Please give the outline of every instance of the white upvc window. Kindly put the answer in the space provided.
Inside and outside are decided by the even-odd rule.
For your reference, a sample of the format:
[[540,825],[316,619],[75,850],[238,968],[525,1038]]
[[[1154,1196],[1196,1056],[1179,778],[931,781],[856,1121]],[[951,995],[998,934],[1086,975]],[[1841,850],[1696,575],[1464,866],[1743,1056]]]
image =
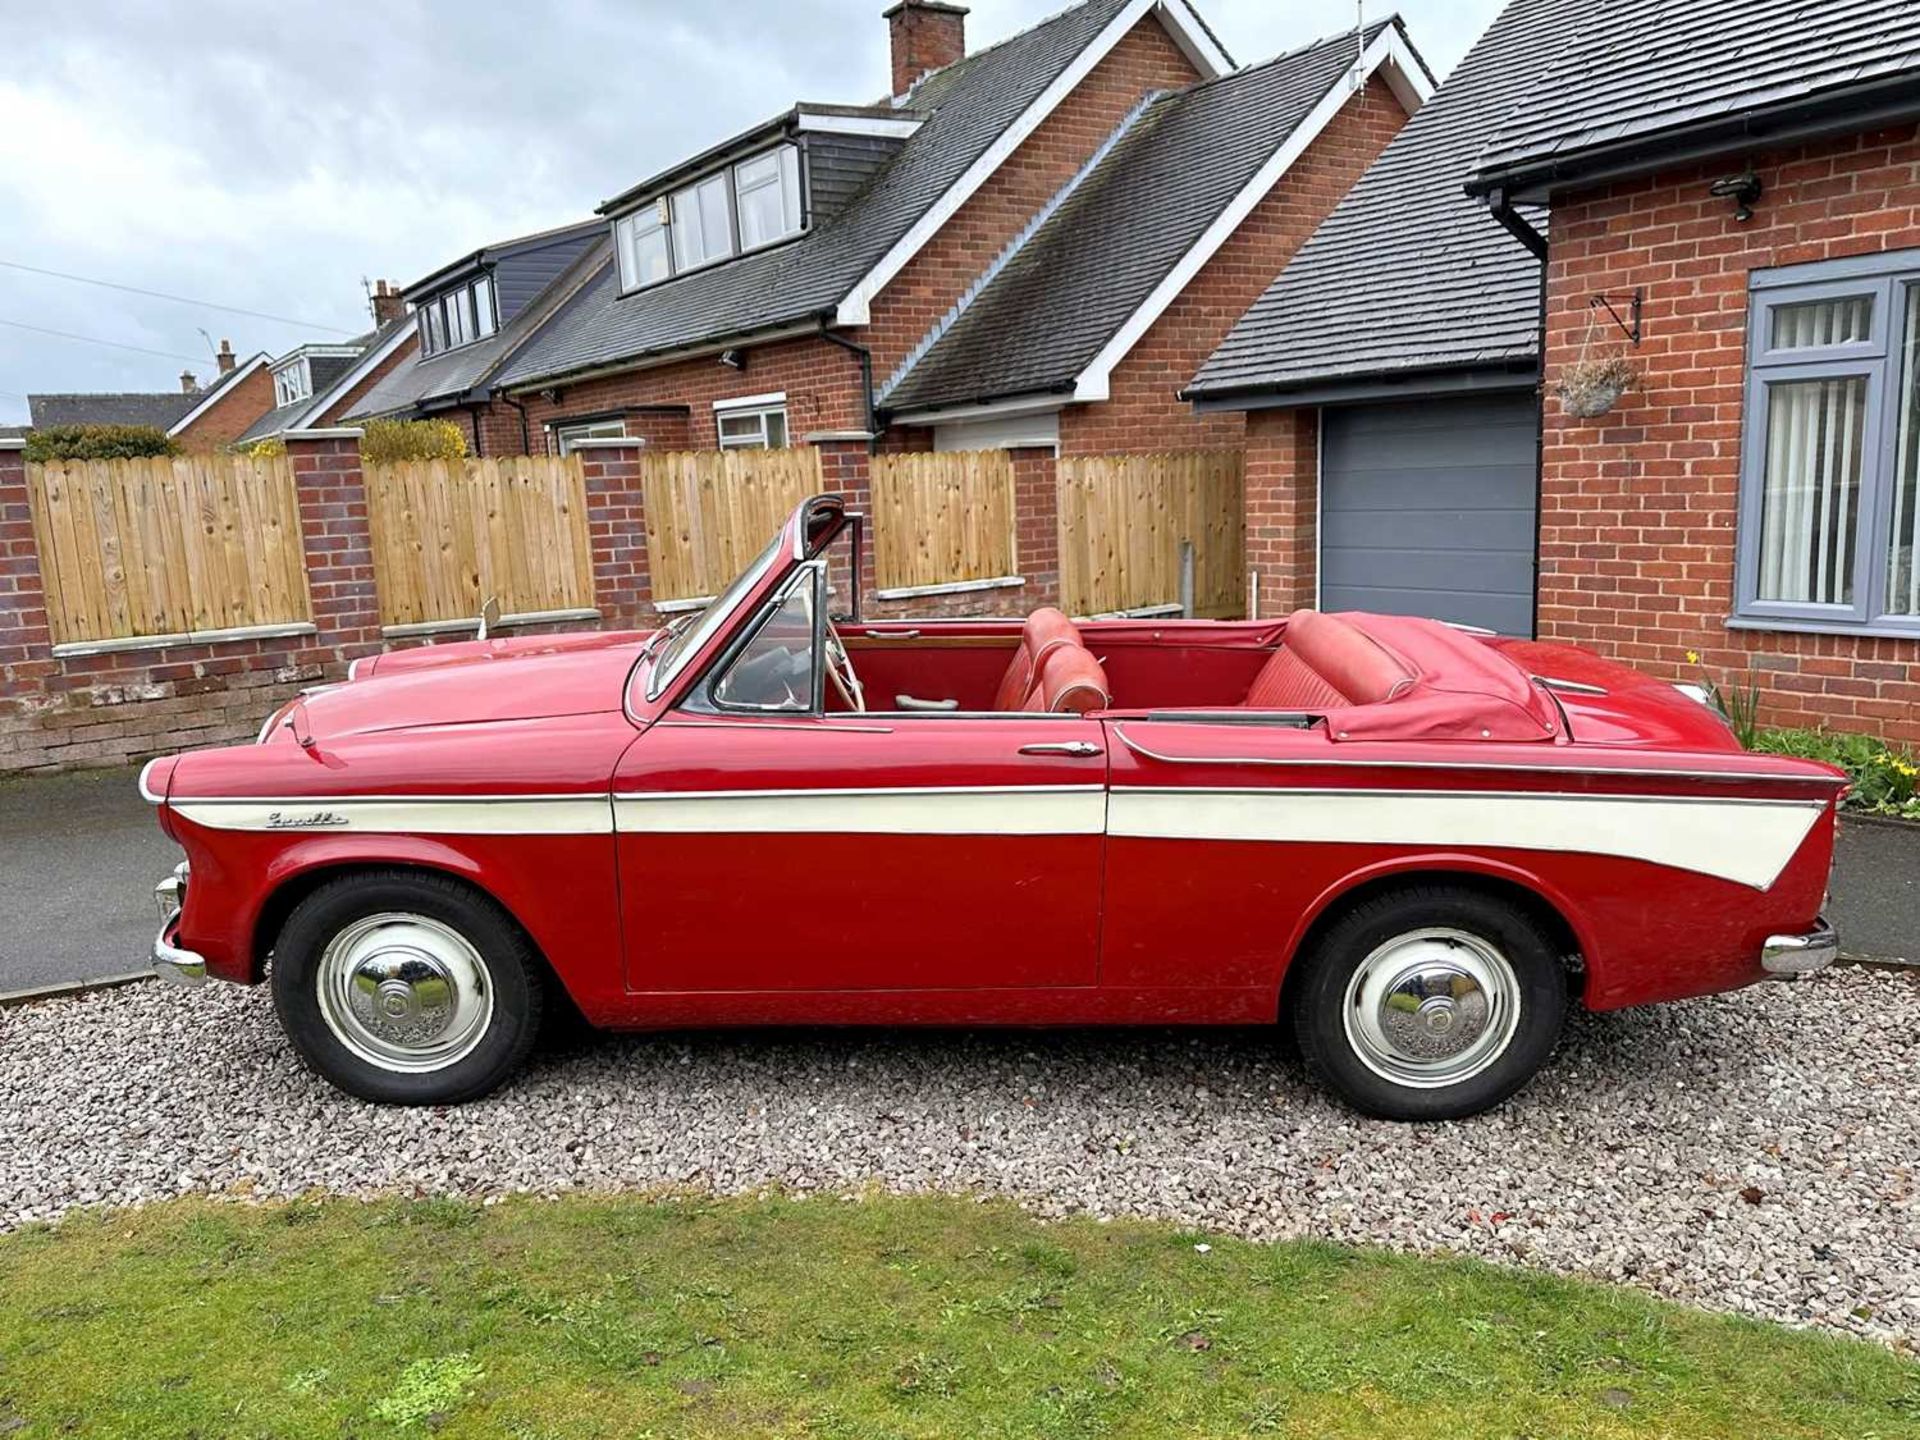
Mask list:
[[1780,629],[1852,630],[1888,635],[1920,635],[1920,250],[1755,272],[1752,298],[1739,521],[1737,614],[1741,623]]
[[748,158],[648,203],[613,222],[623,292],[637,289],[800,234],[806,223],[799,150],[795,145],[784,144]]
[[274,373],[276,408],[292,404],[311,396],[311,376],[305,356]]
[[627,432],[624,420],[617,418],[559,424],[552,427],[557,453],[562,456],[570,454],[577,442],[589,439],[614,438],[624,438]]
[[780,449],[788,446],[788,431],[785,393],[714,402],[719,447],[723,449]]

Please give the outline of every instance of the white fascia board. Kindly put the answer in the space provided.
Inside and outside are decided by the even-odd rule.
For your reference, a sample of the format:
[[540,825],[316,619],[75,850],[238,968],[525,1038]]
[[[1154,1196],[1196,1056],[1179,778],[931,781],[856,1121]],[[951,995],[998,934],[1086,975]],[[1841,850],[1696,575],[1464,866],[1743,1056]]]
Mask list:
[[397,325],[394,335],[385,342],[362,353],[359,362],[352,366],[324,392],[318,396],[300,418],[287,428],[287,433],[311,430],[326,412],[379,366],[396,353],[408,339],[417,337],[417,325]]
[[1145,16],[1153,13],[1193,60],[1203,78],[1216,78],[1232,68],[1181,0],[1132,0],[1018,118],[998,138],[854,287],[838,306],[835,322],[841,326],[862,326],[871,323],[871,301],[1016,151],[1086,77]]
[[1072,399],[1095,404],[1110,399],[1112,372],[1330,124],[1348,102],[1377,70],[1400,70],[1419,80],[1419,88],[1431,91],[1418,64],[1407,51],[1396,27],[1388,26],[1365,52],[1359,65],[1336,80],[1306,119],[1288,135],[1257,174],[1249,181],[1077,378]]
[[977,405],[960,405],[892,413],[888,418],[891,425],[922,427],[973,422],[1002,418],[1060,411],[1072,398],[1058,393],[1014,398]]
[[787,396],[786,391],[780,391],[748,396],[734,397],[712,401],[712,409],[717,412],[744,409],[759,408],[786,403]]
[[797,129],[803,133],[829,133],[905,139],[915,133],[925,121],[915,118],[892,118],[838,115],[803,111],[798,114]]
[[167,429],[166,433],[170,438],[179,435],[200,418],[252,372],[269,363],[266,352],[260,352],[221,378],[194,407]]

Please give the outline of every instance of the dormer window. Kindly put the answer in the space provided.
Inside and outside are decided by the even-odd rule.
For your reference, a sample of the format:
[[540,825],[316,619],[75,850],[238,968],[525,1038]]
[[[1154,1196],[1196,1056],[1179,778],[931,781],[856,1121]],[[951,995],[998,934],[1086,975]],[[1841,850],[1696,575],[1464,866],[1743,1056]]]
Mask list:
[[276,408],[293,404],[310,397],[312,393],[311,376],[306,358],[303,356],[289,365],[273,373]]
[[497,331],[498,321],[493,281],[490,274],[482,274],[466,284],[422,303],[416,312],[422,353],[432,355],[458,348],[492,336]]
[[669,193],[614,221],[623,292],[637,289],[791,237],[805,229],[805,215],[798,148],[792,145],[778,145]]

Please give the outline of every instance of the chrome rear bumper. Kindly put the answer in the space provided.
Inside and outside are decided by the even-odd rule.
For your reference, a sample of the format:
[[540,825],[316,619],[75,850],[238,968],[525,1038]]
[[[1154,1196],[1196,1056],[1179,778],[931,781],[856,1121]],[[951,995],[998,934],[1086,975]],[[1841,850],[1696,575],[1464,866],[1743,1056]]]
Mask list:
[[1790,978],[1813,973],[1828,967],[1838,958],[1839,950],[1836,930],[1823,916],[1809,932],[1797,935],[1777,935],[1769,937],[1762,947],[1761,966],[1771,975]]
[[161,977],[177,984],[192,986],[202,984],[206,979],[206,962],[203,956],[172,943],[183,906],[185,890],[190,874],[188,862],[181,862],[169,877],[155,887],[155,899],[161,915],[161,926],[152,946],[152,966]]

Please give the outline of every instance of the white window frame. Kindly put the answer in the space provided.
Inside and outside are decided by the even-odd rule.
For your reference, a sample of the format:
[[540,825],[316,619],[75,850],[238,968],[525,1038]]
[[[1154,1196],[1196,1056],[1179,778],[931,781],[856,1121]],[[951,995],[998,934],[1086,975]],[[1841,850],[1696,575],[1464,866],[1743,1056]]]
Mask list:
[[596,419],[551,423],[548,428],[554,439],[554,452],[563,457],[571,452],[572,445],[578,440],[606,438],[626,438],[627,431],[624,419],[614,417]]
[[[1735,627],[1920,638],[1920,615],[1893,614],[1889,606],[1900,421],[1901,344],[1910,305],[1920,305],[1920,249],[1753,272],[1751,278],[1736,561]],[[1865,389],[1860,475],[1854,513],[1852,597],[1850,605],[1766,600],[1759,598],[1771,390],[1797,381],[1863,380]],[[1867,338],[1827,346],[1778,349],[1772,345],[1774,311],[1791,305],[1855,297],[1871,298],[1873,309]]]
[[[752,396],[738,397],[713,402],[717,446],[722,449],[782,449],[790,447],[792,441],[785,391]],[[726,421],[757,420],[757,434],[728,438],[725,432]],[[778,445],[772,445],[770,419],[778,417],[781,440]]]
[[302,356],[296,361],[274,372],[276,409],[310,398],[312,394],[311,374],[306,356]]
[[[786,140],[707,174],[613,218],[612,227],[623,295],[791,240],[809,229],[809,210],[801,147]],[[745,242],[741,222],[740,171],[774,156],[782,209],[782,232],[750,244]],[[725,243],[723,249],[710,250],[698,207],[701,190],[721,184],[727,211]],[[666,262],[664,273],[642,280],[632,252],[637,236],[662,235]],[[690,213],[701,224],[701,253],[682,256],[680,238],[690,221],[681,217]],[[771,178],[752,187],[755,194],[777,182]]]

